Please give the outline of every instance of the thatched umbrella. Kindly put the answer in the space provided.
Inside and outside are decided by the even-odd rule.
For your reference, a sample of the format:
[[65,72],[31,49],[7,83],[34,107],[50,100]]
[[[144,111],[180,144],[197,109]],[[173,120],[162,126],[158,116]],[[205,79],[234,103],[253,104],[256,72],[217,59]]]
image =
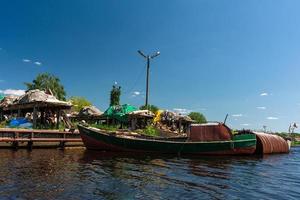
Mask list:
[[86,116],[89,117],[91,116],[95,117],[100,116],[104,113],[100,111],[97,107],[93,106],[86,106],[82,108],[78,114],[78,116],[82,117]]
[[17,113],[19,117],[20,116],[25,113],[33,113],[33,127],[36,127],[37,113],[38,111],[41,112],[41,120],[42,124],[45,119],[45,113],[50,112],[48,113],[56,114],[56,121],[57,129],[59,126],[60,117],[63,113],[64,120],[69,127],[71,125],[70,124],[67,119],[63,112],[60,111],[65,110],[69,110],[72,106],[73,105],[69,102],[62,101],[58,100],[54,95],[48,94],[43,91],[37,89],[35,90],[30,90],[28,91],[23,95],[14,100],[13,103],[7,106],[2,108],[4,111],[8,111],[13,113]]

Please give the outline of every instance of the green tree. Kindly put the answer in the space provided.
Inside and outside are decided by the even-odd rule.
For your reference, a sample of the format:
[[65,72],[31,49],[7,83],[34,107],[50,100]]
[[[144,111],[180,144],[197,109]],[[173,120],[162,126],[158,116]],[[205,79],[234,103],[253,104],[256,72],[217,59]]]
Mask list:
[[149,110],[153,112],[154,113],[155,113],[160,109],[158,107],[154,105],[150,105],[146,106],[147,105],[144,105],[140,107],[140,110]]
[[120,86],[119,86],[113,85],[113,87],[110,93],[110,106],[120,105],[121,88]]
[[196,121],[198,123],[206,123],[207,121],[205,117],[202,113],[196,112],[190,112],[188,116],[192,119]]
[[35,89],[44,90],[44,91],[50,89],[55,97],[60,100],[66,100],[66,93],[64,89],[64,86],[60,83],[60,79],[57,77],[51,74],[47,73],[40,73],[42,74],[38,74],[36,78],[31,82],[33,83],[23,83],[27,86],[27,90],[31,90]]
[[91,102],[86,99],[86,98],[78,96],[74,96],[69,99],[72,102],[73,106],[73,110],[77,112],[78,112],[83,108],[86,106],[88,106],[92,105]]

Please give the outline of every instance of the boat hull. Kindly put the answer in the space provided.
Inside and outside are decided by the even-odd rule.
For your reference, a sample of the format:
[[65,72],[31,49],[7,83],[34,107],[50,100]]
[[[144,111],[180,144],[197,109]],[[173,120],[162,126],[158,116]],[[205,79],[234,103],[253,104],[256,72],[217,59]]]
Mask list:
[[197,142],[176,141],[147,139],[135,138],[117,137],[113,135],[106,134],[100,130],[97,130],[82,126],[78,126],[82,140],[85,145],[87,149],[106,151],[114,151],[137,152],[162,153],[171,154],[197,154],[228,155],[236,155],[247,154],[249,155],[254,153],[256,148],[256,140],[255,135],[251,134],[240,135],[232,140],[226,141]]

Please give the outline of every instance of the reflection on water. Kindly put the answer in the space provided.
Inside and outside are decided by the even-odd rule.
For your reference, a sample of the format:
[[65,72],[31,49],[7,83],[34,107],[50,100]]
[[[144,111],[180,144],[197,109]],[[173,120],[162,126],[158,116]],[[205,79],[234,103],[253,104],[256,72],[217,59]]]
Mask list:
[[193,199],[295,199],[300,199],[300,158],[299,154],[300,148],[294,148],[290,154],[275,155],[260,157],[187,157],[143,155],[136,155],[90,151],[79,149],[61,151],[52,149],[36,149],[30,152],[25,150],[15,151],[0,149],[0,199],[7,199]]

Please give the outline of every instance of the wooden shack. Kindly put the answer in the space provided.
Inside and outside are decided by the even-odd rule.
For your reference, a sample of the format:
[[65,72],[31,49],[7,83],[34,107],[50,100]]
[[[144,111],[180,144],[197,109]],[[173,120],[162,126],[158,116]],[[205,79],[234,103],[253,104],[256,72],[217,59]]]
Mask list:
[[127,114],[128,116],[128,121],[130,126],[132,130],[138,129],[142,129],[144,128],[152,122],[155,115],[154,114],[154,113],[148,110],[136,110],[138,111],[133,111]]
[[193,120],[188,116],[178,114],[174,112],[168,111],[164,111],[160,113],[160,115],[159,119],[156,123],[159,128],[179,133],[187,133],[191,124],[195,123],[195,121]]

